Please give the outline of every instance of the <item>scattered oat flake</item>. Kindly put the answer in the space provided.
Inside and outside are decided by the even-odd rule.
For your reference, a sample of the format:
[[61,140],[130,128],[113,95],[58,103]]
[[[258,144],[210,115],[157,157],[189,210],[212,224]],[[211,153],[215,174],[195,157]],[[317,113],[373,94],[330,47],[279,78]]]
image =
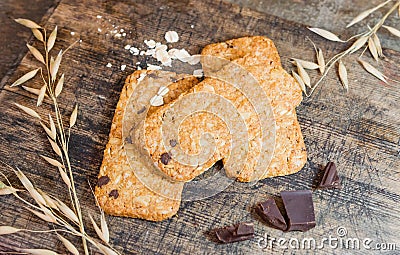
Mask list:
[[193,29],[194,27],[194,25],[189,26]]
[[122,71],[124,71],[126,67],[126,65],[121,65],[121,67],[120,67]]
[[122,36],[125,37],[126,35],[125,31],[123,34],[122,32]]
[[156,46],[156,42],[155,41],[151,39],[152,40],[144,40],[144,43],[150,48],[155,48]]
[[154,49],[148,49],[145,53],[145,55],[149,56],[153,56],[155,54],[156,50]]
[[96,29],[99,31],[97,32],[102,32],[102,29],[100,28]]
[[166,58],[161,60],[161,64],[164,66],[172,67],[172,62],[171,58],[167,57],[169,58]]
[[132,47],[129,48],[130,53],[132,53],[134,55],[138,55],[140,51],[139,50],[138,48],[132,46]]
[[195,65],[199,63],[200,61],[200,57],[202,56],[198,55],[195,55],[191,56],[188,62],[190,65]]
[[72,36],[75,35],[75,32],[70,32],[70,33]]
[[168,54],[168,53],[165,54],[160,57],[162,58],[157,58],[159,62],[160,61],[163,66],[167,66],[171,67],[172,65],[172,61]]
[[153,106],[160,106],[164,104],[163,97],[158,95],[156,95],[150,99],[150,105]]
[[157,65],[147,64],[147,70],[161,70],[162,68],[162,67]]
[[129,50],[131,47],[131,45],[126,45],[124,48],[124,49]]
[[165,50],[156,50],[154,55],[156,59],[160,62],[165,63],[171,62],[171,59],[167,51]]
[[197,77],[201,77],[205,74],[203,74],[203,69],[197,69],[193,71],[193,76]]
[[103,17],[101,15],[97,15],[97,18],[100,19]]
[[112,66],[111,62],[110,64],[109,62],[106,66],[106,67],[111,68]]
[[165,36],[165,40],[169,43],[171,43],[178,42],[179,38],[179,37],[176,31],[170,31],[166,32]]
[[160,45],[156,45],[155,50],[158,51],[167,51],[168,48],[167,45],[161,44]]
[[158,91],[157,93],[159,96],[163,96],[167,94],[169,91],[168,87],[162,86],[161,86]]
[[181,50],[178,50],[174,52],[174,56],[178,59],[183,62],[188,62],[190,59],[191,55],[184,49],[179,49]]
[[[139,84],[144,78],[145,78],[147,74],[145,73],[141,73],[138,79],[137,80]],[[141,70],[139,68],[138,66],[138,70]]]
[[170,49],[168,52],[168,53],[172,60],[173,59],[177,59],[175,55],[177,51],[180,51],[178,49],[172,48],[174,49]]

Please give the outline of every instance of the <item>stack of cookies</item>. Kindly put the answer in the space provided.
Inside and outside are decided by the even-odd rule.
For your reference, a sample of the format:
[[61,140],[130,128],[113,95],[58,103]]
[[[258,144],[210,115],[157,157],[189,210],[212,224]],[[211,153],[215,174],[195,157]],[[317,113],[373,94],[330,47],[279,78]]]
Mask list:
[[[162,176],[177,184],[176,193],[181,192],[184,183],[190,181],[209,169],[218,161],[222,159],[226,175],[242,182],[250,182],[270,177],[287,175],[300,171],[307,159],[305,147],[296,114],[295,108],[302,101],[302,93],[299,85],[282,67],[278,53],[272,41],[266,37],[256,36],[230,40],[226,42],[208,45],[202,51],[202,63],[206,78],[201,81],[194,77],[185,77],[170,84],[162,105],[149,107],[144,113],[143,129],[137,143],[143,150],[143,157],[147,157],[157,168]],[[180,198],[172,199],[159,194],[140,181],[135,173],[135,169],[143,169],[144,165],[128,162],[122,133],[123,118],[132,108],[127,107],[128,101],[144,74],[156,77],[160,71],[137,71],[127,78],[116,109],[110,133],[110,138],[105,150],[95,194],[100,205],[106,213],[119,216],[125,216],[157,221],[171,217],[179,210]],[[177,137],[167,139],[163,133],[163,121],[177,126]],[[210,72],[229,79],[218,79],[212,75],[208,76],[206,70],[216,68],[212,63],[215,58],[226,60],[225,64]],[[204,133],[213,139],[212,144],[202,141]],[[178,113],[183,111],[191,113],[181,119]],[[244,159],[237,162],[238,155],[244,151]],[[179,157],[182,153],[189,156],[184,160]],[[247,132],[234,132],[244,128]],[[243,141],[239,146],[235,140]],[[259,103],[252,102],[255,97]],[[232,83],[240,85],[235,87]],[[205,150],[207,155],[202,155]]]

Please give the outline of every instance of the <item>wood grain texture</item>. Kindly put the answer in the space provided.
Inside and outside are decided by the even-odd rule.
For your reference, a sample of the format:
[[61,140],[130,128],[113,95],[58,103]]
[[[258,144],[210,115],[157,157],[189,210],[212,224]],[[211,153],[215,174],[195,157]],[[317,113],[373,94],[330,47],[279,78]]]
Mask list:
[[30,8],[26,8],[26,1],[20,0],[17,1],[13,0],[5,0],[0,2],[0,21],[2,25],[0,29],[1,36],[0,39],[0,52],[3,52],[0,56],[0,63],[3,63],[0,67],[0,80],[4,79],[5,81],[12,74],[28,50],[25,45],[27,40],[31,37],[31,32],[14,21],[14,19],[22,17],[28,17],[38,23],[41,19],[45,21],[54,10],[60,0],[34,0],[32,5]]
[[[296,238],[313,237],[318,241],[331,235],[335,237],[338,226],[346,227],[349,237],[370,238],[375,242],[396,242],[400,250],[400,189],[398,184],[400,176],[400,86],[387,87],[365,72],[352,56],[344,61],[349,71],[350,91],[346,94],[340,85],[335,72],[331,73],[312,98],[304,100],[297,110],[308,153],[308,162],[302,171],[294,175],[263,180],[252,186],[242,183],[236,183],[223,192],[209,199],[193,202],[183,202],[178,215],[170,220],[156,223],[135,219],[108,217],[112,244],[125,254],[345,254],[367,254],[365,250],[325,249],[313,251],[286,249],[262,250],[257,247],[257,239],[226,245],[217,244],[209,230],[241,221],[255,222],[256,236],[261,237],[266,233],[273,237]],[[305,25],[223,2],[207,1],[93,1],[63,0],[48,19],[46,26],[51,29],[57,24],[60,32],[54,52],[66,47],[79,37],[82,41],[65,56],[61,71],[66,73],[65,90],[60,99],[63,114],[69,116],[75,103],[80,103],[78,122],[71,143],[71,160],[74,167],[85,220],[89,212],[96,215],[96,208],[87,182],[95,183],[115,108],[125,77],[135,69],[135,62],[154,63],[149,59],[133,56],[123,48],[127,44],[142,48],[144,39],[163,40],[165,31],[174,30],[182,37],[173,47],[182,47],[194,54],[207,44],[247,35],[266,35],[275,41],[286,70],[292,68],[288,60],[292,57],[314,59],[313,49],[305,37],[309,36],[330,55],[345,46],[324,41],[308,31]],[[35,108],[35,97],[18,88],[9,88],[9,84],[35,65],[32,56],[26,55],[10,79],[0,84],[1,119],[0,126],[0,150],[1,160],[21,169],[39,186],[48,193],[68,197],[57,171],[40,159],[39,154],[51,155],[50,147],[38,123],[22,114],[12,103],[16,102]],[[336,161],[344,190],[316,191],[313,195],[316,209],[317,227],[305,233],[283,233],[268,227],[253,213],[253,206],[267,197],[278,195],[280,190],[311,189],[315,176],[328,161]],[[13,197],[1,197],[0,210],[0,223],[21,228],[43,229],[43,223],[21,208]],[[18,234],[11,236],[0,236],[0,251],[14,251],[14,247],[45,248],[66,252],[54,236],[44,234],[29,236]],[[382,62],[381,70],[394,79],[400,80],[400,52],[386,49],[384,53],[389,57]],[[127,37],[117,38],[105,34],[114,29],[113,24],[127,31]],[[44,106],[37,111],[44,115],[51,109],[46,99]],[[3,171],[17,181],[10,171],[2,166]],[[35,79],[29,85],[39,87],[39,80]],[[124,72],[119,69],[121,64],[128,64]],[[112,63],[112,68],[105,67],[108,62]],[[394,250],[383,254],[397,254]],[[103,15],[102,19],[97,19],[95,15]],[[343,1],[344,6],[352,1]],[[72,30],[76,36],[69,35]],[[94,234],[93,228],[88,232]]]

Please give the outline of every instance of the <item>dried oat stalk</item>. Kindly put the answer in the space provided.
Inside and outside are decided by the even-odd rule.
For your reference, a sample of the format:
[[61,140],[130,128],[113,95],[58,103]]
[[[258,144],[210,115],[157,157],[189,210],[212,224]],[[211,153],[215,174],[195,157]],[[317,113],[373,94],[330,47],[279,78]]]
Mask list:
[[[382,27],[396,37],[400,37],[400,30],[383,24],[390,15],[400,9],[400,1],[396,1],[388,0],[374,7],[362,12],[351,21],[347,26],[347,28],[352,26],[362,21],[374,12],[392,3],[394,4],[391,7],[373,27],[358,35],[352,37],[346,41],[343,40],[333,33],[320,28],[309,28],[309,30],[326,39],[331,41],[345,43],[351,41],[353,41],[347,49],[337,54],[325,63],[325,61],[322,50],[318,48],[312,41],[316,54],[317,63],[310,61],[292,58],[292,63],[297,66],[297,73],[293,72],[293,76],[299,83],[304,93],[307,97],[311,96],[320,83],[321,83],[332,68],[337,64],[338,68],[338,76],[344,88],[348,91],[349,87],[349,84],[347,76],[347,70],[343,62],[344,58],[361,50],[363,50],[358,59],[359,63],[367,72],[383,82],[388,83],[389,78],[384,75],[376,68],[366,61],[361,59],[365,51],[368,49],[372,57],[375,61],[379,61],[384,56],[382,50],[382,45],[377,33]],[[321,75],[313,85],[309,76],[305,69],[313,70],[318,68],[321,74]]]
[[[48,194],[36,187],[22,171],[6,164],[17,176],[27,192],[21,193],[21,189],[14,188],[5,175],[0,170],[0,179],[5,179],[6,183],[0,181],[0,196],[13,195],[23,203],[25,208],[37,217],[46,222],[53,224],[58,229],[39,231],[24,229],[20,229],[10,226],[0,226],[0,235],[5,235],[23,232],[33,233],[54,232],[63,244],[67,251],[73,254],[79,254],[77,247],[69,240],[67,235],[73,235],[82,237],[82,247],[85,254],[89,255],[88,242],[105,254],[120,254],[109,245],[109,232],[104,213],[100,208],[100,229],[89,214],[94,227],[99,236],[98,238],[90,237],[85,230],[85,226],[74,180],[74,175],[69,156],[69,142],[72,128],[76,126],[78,118],[78,105],[76,104],[69,118],[69,124],[66,128],[62,120],[66,118],[61,114],[57,99],[62,92],[64,84],[64,74],[60,75],[59,71],[64,54],[72,45],[64,51],[60,50],[56,56],[52,55],[56,41],[58,28],[56,26],[48,36],[47,30],[34,22],[26,19],[16,19],[17,22],[31,29],[34,36],[43,49],[27,44],[29,50],[41,66],[27,73],[13,83],[11,87],[22,85],[39,74],[43,84],[40,88],[33,88],[26,86],[21,86],[27,91],[37,96],[36,106],[38,107],[47,99],[53,104],[54,112],[48,116],[48,124],[45,118],[41,117],[37,111],[29,107],[16,103],[15,106],[31,117],[38,120],[48,137],[50,154],[54,152],[54,156],[40,156],[49,164],[49,168],[59,173],[66,186],[70,199],[69,203],[64,203],[59,199]],[[36,254],[59,254],[53,251],[42,249],[16,249],[17,252]],[[31,202],[21,196],[24,194],[30,197]],[[52,114],[56,118],[53,122]]]

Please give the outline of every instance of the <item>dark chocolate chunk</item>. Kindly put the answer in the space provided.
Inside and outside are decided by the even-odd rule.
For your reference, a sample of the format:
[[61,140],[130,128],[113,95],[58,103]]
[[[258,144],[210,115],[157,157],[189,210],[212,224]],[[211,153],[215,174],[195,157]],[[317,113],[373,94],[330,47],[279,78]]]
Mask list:
[[171,139],[170,141],[170,145],[171,147],[175,147],[177,145],[177,141],[175,139]]
[[163,153],[161,156],[161,162],[165,165],[167,165],[169,162],[171,158],[169,154],[166,152],[167,153]]
[[139,114],[143,113],[146,109],[146,107],[144,106],[139,110],[138,109],[137,114]]
[[125,142],[129,144],[132,144],[132,140],[131,136],[129,136],[125,138]]
[[148,73],[147,76],[151,78],[158,78],[159,77],[156,73],[152,72],[150,73]]
[[288,226],[287,231],[294,231],[296,230],[304,232],[316,226],[315,220],[314,207],[313,205],[312,194],[310,190],[298,190],[296,191],[282,191],[281,195],[286,212],[288,219]]
[[102,176],[98,178],[97,185],[99,187],[101,187],[109,183],[110,179],[108,176]]
[[256,208],[257,213],[259,214],[262,219],[269,223],[273,227],[284,231],[287,227],[285,220],[280,211],[274,199],[272,198],[271,198],[266,201],[259,204]]
[[245,222],[243,223],[239,223],[235,225],[217,229],[215,231],[217,238],[223,243],[228,243],[246,240],[254,238],[254,227],[253,223]]
[[341,186],[339,176],[338,176],[335,163],[331,162],[329,162],[326,166],[324,170],[324,174],[321,181],[318,186],[317,188],[322,189],[330,188],[334,188],[341,189]]
[[117,199],[119,196],[118,190],[115,189],[113,190],[109,193],[109,197],[114,197],[114,199]]

